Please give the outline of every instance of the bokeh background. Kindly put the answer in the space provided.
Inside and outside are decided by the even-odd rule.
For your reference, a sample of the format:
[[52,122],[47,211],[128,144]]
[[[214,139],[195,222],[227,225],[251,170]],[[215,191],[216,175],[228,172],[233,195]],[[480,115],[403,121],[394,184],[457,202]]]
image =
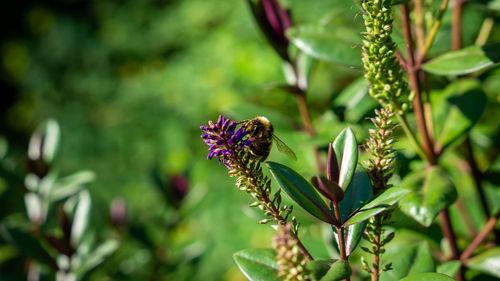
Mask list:
[[[0,215],[2,220],[26,220],[23,178],[26,173],[25,156],[31,134],[39,124],[48,118],[56,119],[61,129],[61,142],[51,170],[62,177],[84,169],[95,172],[95,180],[87,185],[92,201],[92,223],[99,239],[116,238],[120,243],[116,252],[87,277],[91,280],[245,280],[232,260],[232,252],[251,247],[270,247],[273,233],[271,227],[256,224],[262,215],[247,206],[250,197],[237,191],[225,168],[214,161],[205,161],[207,148],[200,138],[201,126],[223,114],[239,120],[265,114],[274,122],[278,133],[298,154],[300,163],[292,163],[274,151],[269,158],[288,164],[307,175],[314,171],[310,146],[334,137],[343,127],[334,120],[350,121],[357,127],[367,123],[364,118],[375,104],[368,99],[363,112],[352,117],[343,114],[346,107],[338,107],[332,101],[348,84],[362,75],[361,69],[318,62],[314,67],[308,101],[314,121],[320,133],[317,140],[306,142],[305,134],[295,132],[300,123],[294,97],[284,92],[267,90],[275,83],[284,83],[280,59],[268,45],[253,20],[246,1],[204,0],[63,0],[29,1],[6,1],[0,10],[1,98],[0,126],[2,158],[2,171],[0,183]],[[296,24],[323,21],[336,26],[343,26],[357,32],[362,30],[361,17],[355,2],[338,0],[320,1],[288,0]],[[25,259],[11,246],[0,240],[0,280],[24,280]],[[296,213],[303,225],[304,242],[315,255],[327,256],[328,249],[323,244],[322,229],[297,209]],[[484,17],[479,10],[471,9],[465,12],[468,17],[464,41],[471,42]],[[110,212],[111,206],[126,211],[125,221],[117,222]],[[439,52],[440,41],[432,51]],[[449,40],[443,35],[438,40]]]

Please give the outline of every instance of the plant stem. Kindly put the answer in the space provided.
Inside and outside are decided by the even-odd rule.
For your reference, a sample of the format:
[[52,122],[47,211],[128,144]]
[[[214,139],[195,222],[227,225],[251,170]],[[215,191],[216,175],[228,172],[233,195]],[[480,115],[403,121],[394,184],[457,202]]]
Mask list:
[[382,225],[381,224],[381,220],[379,215],[378,215],[374,217],[374,222],[375,232],[374,234],[372,243],[373,247],[373,253],[372,264],[371,281],[378,281],[379,279],[380,272],[379,271],[380,264],[381,232]]
[[500,212],[495,215],[495,216],[490,218],[484,227],[482,231],[478,234],[467,248],[462,254],[460,257],[460,261],[464,264],[465,264],[476,248],[485,240],[489,233],[493,231],[495,226],[497,222],[500,217]]
[[[258,181],[250,171],[246,168],[241,171],[243,173],[243,177],[247,179],[249,185],[255,188],[255,191],[252,191],[257,195],[251,195],[255,198],[258,197],[262,201],[265,208],[270,214],[278,224],[285,225],[288,221],[281,214],[280,207],[274,201],[270,199],[265,187],[261,184]],[[297,245],[308,261],[314,260],[312,256],[305,247],[302,243],[295,231],[291,230],[290,235],[297,241]],[[234,158],[235,166],[246,167],[242,160],[238,157]]]
[[[307,83],[300,83],[301,79],[300,77],[302,76],[297,67],[295,63],[291,63],[292,68],[294,73],[296,77],[297,85],[295,85],[298,90],[296,93],[297,103],[304,129],[311,138],[315,136],[315,132],[312,126],[310,115],[306,100],[306,96],[307,92],[306,91]],[[319,149],[315,146],[314,153],[316,162],[316,166],[318,173],[323,173],[325,169],[325,164],[321,161],[321,157]]]
[[[339,225],[335,225],[338,237],[338,241],[340,256],[341,260],[345,261],[349,260],[348,259],[346,252],[346,248],[344,234],[344,227],[340,225],[342,222],[338,202],[334,201],[332,201],[332,202],[334,206],[334,211],[336,219]],[[347,278],[344,280],[349,281],[350,279],[351,278]]]
[[428,34],[425,42],[425,46],[420,51],[420,53],[416,63],[416,66],[418,69],[425,58],[425,56],[432,45],[433,43],[437,33],[441,25],[443,16],[448,6],[449,0],[443,0],[440,7],[438,14],[429,33]]
[[[444,209],[439,215],[441,223],[441,228],[444,235],[448,241],[448,242],[450,246],[452,257],[455,261],[460,259],[460,253],[458,247],[456,243],[456,237],[453,230],[448,209]],[[457,281],[463,281],[464,279],[463,272],[463,268],[461,267],[459,271],[455,277]]]
[[417,45],[419,50],[423,50],[424,46],[425,38],[425,33],[423,21],[423,5],[422,0],[414,0],[414,9],[415,17],[416,33]]
[[494,20],[493,16],[490,15],[484,20],[479,33],[476,40],[475,45],[477,45],[481,46],[485,44],[486,43],[490,33],[492,29],[494,24]]
[[451,45],[452,50],[459,50],[461,47],[461,31],[462,21],[461,17],[462,13],[463,0],[454,0],[454,5],[452,11],[452,47]]
[[407,4],[403,4],[401,7],[403,18],[403,28],[407,51],[408,74],[410,87],[415,94],[415,98],[413,103],[419,131],[422,137],[424,151],[427,156],[428,161],[431,165],[436,163],[437,160],[434,151],[432,141],[428,133],[423,106],[421,98],[420,87],[417,72],[414,66],[414,54],[412,46],[412,40],[410,26],[409,13]]

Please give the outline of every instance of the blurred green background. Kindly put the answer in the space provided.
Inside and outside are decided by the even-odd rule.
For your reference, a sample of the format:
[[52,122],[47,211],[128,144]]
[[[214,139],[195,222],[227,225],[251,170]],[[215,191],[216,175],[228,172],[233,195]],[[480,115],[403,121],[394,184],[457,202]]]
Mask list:
[[[199,126],[241,104],[249,105],[242,110],[249,116],[231,116],[248,118],[263,113],[288,116],[284,122],[289,130],[297,125],[295,98],[284,93],[269,93],[263,90],[263,85],[284,81],[280,60],[258,31],[245,1],[199,0],[95,1],[55,0],[51,1],[20,1],[5,3],[1,18],[2,95],[0,132],[8,142],[8,153],[4,160],[6,170],[16,175],[19,184],[17,190],[3,180],[1,186],[2,202],[8,202],[0,206],[2,218],[26,215],[22,198],[22,177],[26,172],[23,161],[30,134],[46,118],[55,118],[61,127],[61,144],[52,170],[63,176],[84,169],[94,171],[97,179],[88,186],[93,202],[93,220],[103,238],[118,234],[110,225],[109,209],[112,199],[121,198],[126,202],[129,234],[123,234],[120,249],[91,275],[92,280],[108,280],[116,278],[123,280],[244,280],[232,260],[232,252],[249,247],[269,247],[272,234],[271,227],[255,224],[261,214],[247,207],[248,196],[236,190],[224,167],[219,167],[215,161],[205,161],[207,148],[200,138]],[[332,91],[341,88],[362,71],[321,65],[311,93],[310,103],[327,109]],[[179,211],[168,205],[154,179],[154,173],[166,181],[176,175],[185,175],[189,181],[189,192]],[[353,7],[338,1],[322,1],[312,4],[307,1],[293,1],[293,5],[303,12],[294,16],[300,23],[331,13],[330,8],[337,5],[352,13],[343,15],[344,20],[352,22]],[[0,272],[10,272],[14,281],[22,275],[22,259],[17,256],[5,245]],[[331,74],[337,69],[343,70],[336,79],[348,78],[347,82],[331,81]],[[180,265],[160,266],[168,260],[180,261]],[[174,227],[168,226],[179,216],[184,218]],[[194,262],[181,262],[189,259],[196,257]],[[262,112],[259,106],[268,107]]]
[[[0,122],[1,148],[8,148],[2,160],[0,179],[0,215],[2,220],[27,220],[23,199],[26,168],[24,159],[31,134],[44,119],[55,118],[61,127],[61,143],[51,172],[63,176],[85,169],[93,171],[97,177],[88,187],[92,200],[92,223],[100,240],[112,237],[120,241],[119,249],[87,277],[91,280],[245,280],[232,260],[232,253],[248,247],[270,247],[273,230],[268,226],[256,224],[263,214],[248,207],[249,195],[237,191],[225,168],[214,161],[206,161],[207,147],[199,137],[202,133],[199,127],[223,114],[239,120],[259,115],[269,116],[280,137],[295,150],[300,161],[293,163],[273,150],[269,159],[286,163],[309,177],[314,170],[311,146],[325,144],[341,130],[347,120],[354,127],[368,124],[366,117],[375,105],[370,99],[360,113],[344,114],[345,108],[331,101],[351,82],[362,76],[362,70],[318,62],[312,70],[308,100],[318,138],[311,141],[306,135],[295,130],[300,125],[294,96],[282,92],[265,90],[274,83],[285,83],[280,60],[258,30],[245,1],[201,0],[53,0],[48,1],[9,1],[1,10],[1,117]],[[295,24],[322,22],[359,33],[362,29],[362,20],[355,2],[338,0],[327,1],[289,0]],[[13,247],[0,240],[0,280],[25,280],[25,261]],[[294,213],[303,225],[301,232],[304,242],[314,255],[329,256],[323,241],[322,228],[297,208]],[[468,24],[464,26],[464,45],[471,45],[486,13],[472,5],[465,13]],[[117,227],[110,213],[111,204],[126,204],[126,222]],[[446,30],[449,20],[430,53],[435,54],[448,50]],[[357,130],[360,139],[366,138],[366,131]],[[492,37],[498,37],[498,29],[494,29]],[[350,99],[344,96],[342,103],[348,103]],[[444,85],[443,80],[434,83]]]

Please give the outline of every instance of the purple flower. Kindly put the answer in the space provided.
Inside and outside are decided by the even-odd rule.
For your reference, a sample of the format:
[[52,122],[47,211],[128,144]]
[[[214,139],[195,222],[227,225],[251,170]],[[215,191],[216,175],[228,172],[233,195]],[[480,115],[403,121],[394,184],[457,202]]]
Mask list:
[[238,123],[231,120],[220,115],[216,123],[209,121],[207,126],[199,126],[205,133],[201,135],[205,142],[209,147],[209,152],[207,158],[209,160],[216,156],[219,161],[219,165],[222,161],[230,170],[231,168],[232,157],[234,157],[238,151],[248,147],[252,140],[253,139],[247,137],[247,133],[243,125],[236,130]]

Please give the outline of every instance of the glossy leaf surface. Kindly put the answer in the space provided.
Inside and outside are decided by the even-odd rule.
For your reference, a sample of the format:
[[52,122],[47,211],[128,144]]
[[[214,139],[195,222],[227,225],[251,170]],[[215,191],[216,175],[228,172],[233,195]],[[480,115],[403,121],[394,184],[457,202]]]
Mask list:
[[323,200],[311,184],[295,171],[284,165],[274,162],[269,161],[265,163],[275,179],[283,190],[299,205],[315,217],[325,222],[332,223],[334,219],[332,214]]
[[500,247],[496,247],[485,251],[473,257],[468,260],[467,265],[470,268],[485,272],[497,277],[500,278]]
[[467,79],[463,79],[450,84],[443,92],[434,94],[432,99],[432,103],[436,109],[434,114],[435,118],[437,142],[441,147],[445,148],[454,143],[466,135],[479,120],[486,106],[487,100],[486,96],[481,89],[481,86],[477,80]]
[[332,265],[335,261],[333,260],[314,260],[307,263],[306,269],[311,273],[309,274],[310,278],[314,281],[318,281],[328,272]]
[[83,261],[79,267],[74,270],[75,274],[82,274],[87,272],[91,270],[96,267],[104,261],[104,259],[112,254],[117,250],[119,246],[119,242],[113,239],[109,239],[100,245],[93,251],[85,257],[84,257]]
[[434,219],[440,211],[453,204],[457,197],[457,193],[455,187],[446,174],[438,167],[433,166],[425,170],[418,171],[410,174],[406,177],[400,185],[412,191],[412,192],[400,201],[399,205],[402,211],[420,223],[425,226],[430,226]]
[[331,29],[318,25],[311,25],[307,26],[303,26],[293,27],[286,31],[287,36],[293,44],[305,53],[317,59],[334,63],[351,66],[361,66],[361,49],[357,44],[359,43],[357,36],[354,32],[344,28],[341,33],[338,30],[334,33]]
[[343,129],[334,141],[333,146],[337,159],[339,170],[339,179],[338,183],[341,188],[345,191],[348,187],[351,182],[353,176],[355,172],[357,164],[358,156],[357,142],[354,133],[350,127]]
[[400,280],[403,281],[420,281],[424,280],[429,281],[451,281],[456,280],[446,275],[439,273],[421,273],[419,274],[414,274],[404,278]]
[[472,46],[456,51],[452,51],[444,54],[422,65],[424,70],[430,73],[438,75],[462,75],[474,72],[490,66],[496,63],[500,62],[500,54],[498,51],[500,48],[500,42],[483,46]]
[[350,277],[352,273],[352,271],[348,262],[347,261],[337,260],[328,271],[324,277],[319,280],[324,281],[336,281],[345,279]]
[[243,273],[249,280],[254,281],[267,280],[271,281],[276,280],[276,281],[280,280],[277,276],[278,266],[276,262],[276,252],[272,249],[268,249],[250,248],[252,249],[247,249],[234,253],[233,257],[238,266]]
[[403,188],[392,187],[377,196],[364,205],[352,215],[348,220],[344,222],[344,226],[355,224],[363,221],[381,212],[396,203],[408,194],[411,191]]
[[428,243],[421,243],[403,248],[395,255],[389,256],[385,256],[384,262],[387,263],[391,262],[393,269],[386,272],[380,276],[380,281],[398,281],[407,276],[420,273],[433,272],[435,271],[435,266],[429,247]]

